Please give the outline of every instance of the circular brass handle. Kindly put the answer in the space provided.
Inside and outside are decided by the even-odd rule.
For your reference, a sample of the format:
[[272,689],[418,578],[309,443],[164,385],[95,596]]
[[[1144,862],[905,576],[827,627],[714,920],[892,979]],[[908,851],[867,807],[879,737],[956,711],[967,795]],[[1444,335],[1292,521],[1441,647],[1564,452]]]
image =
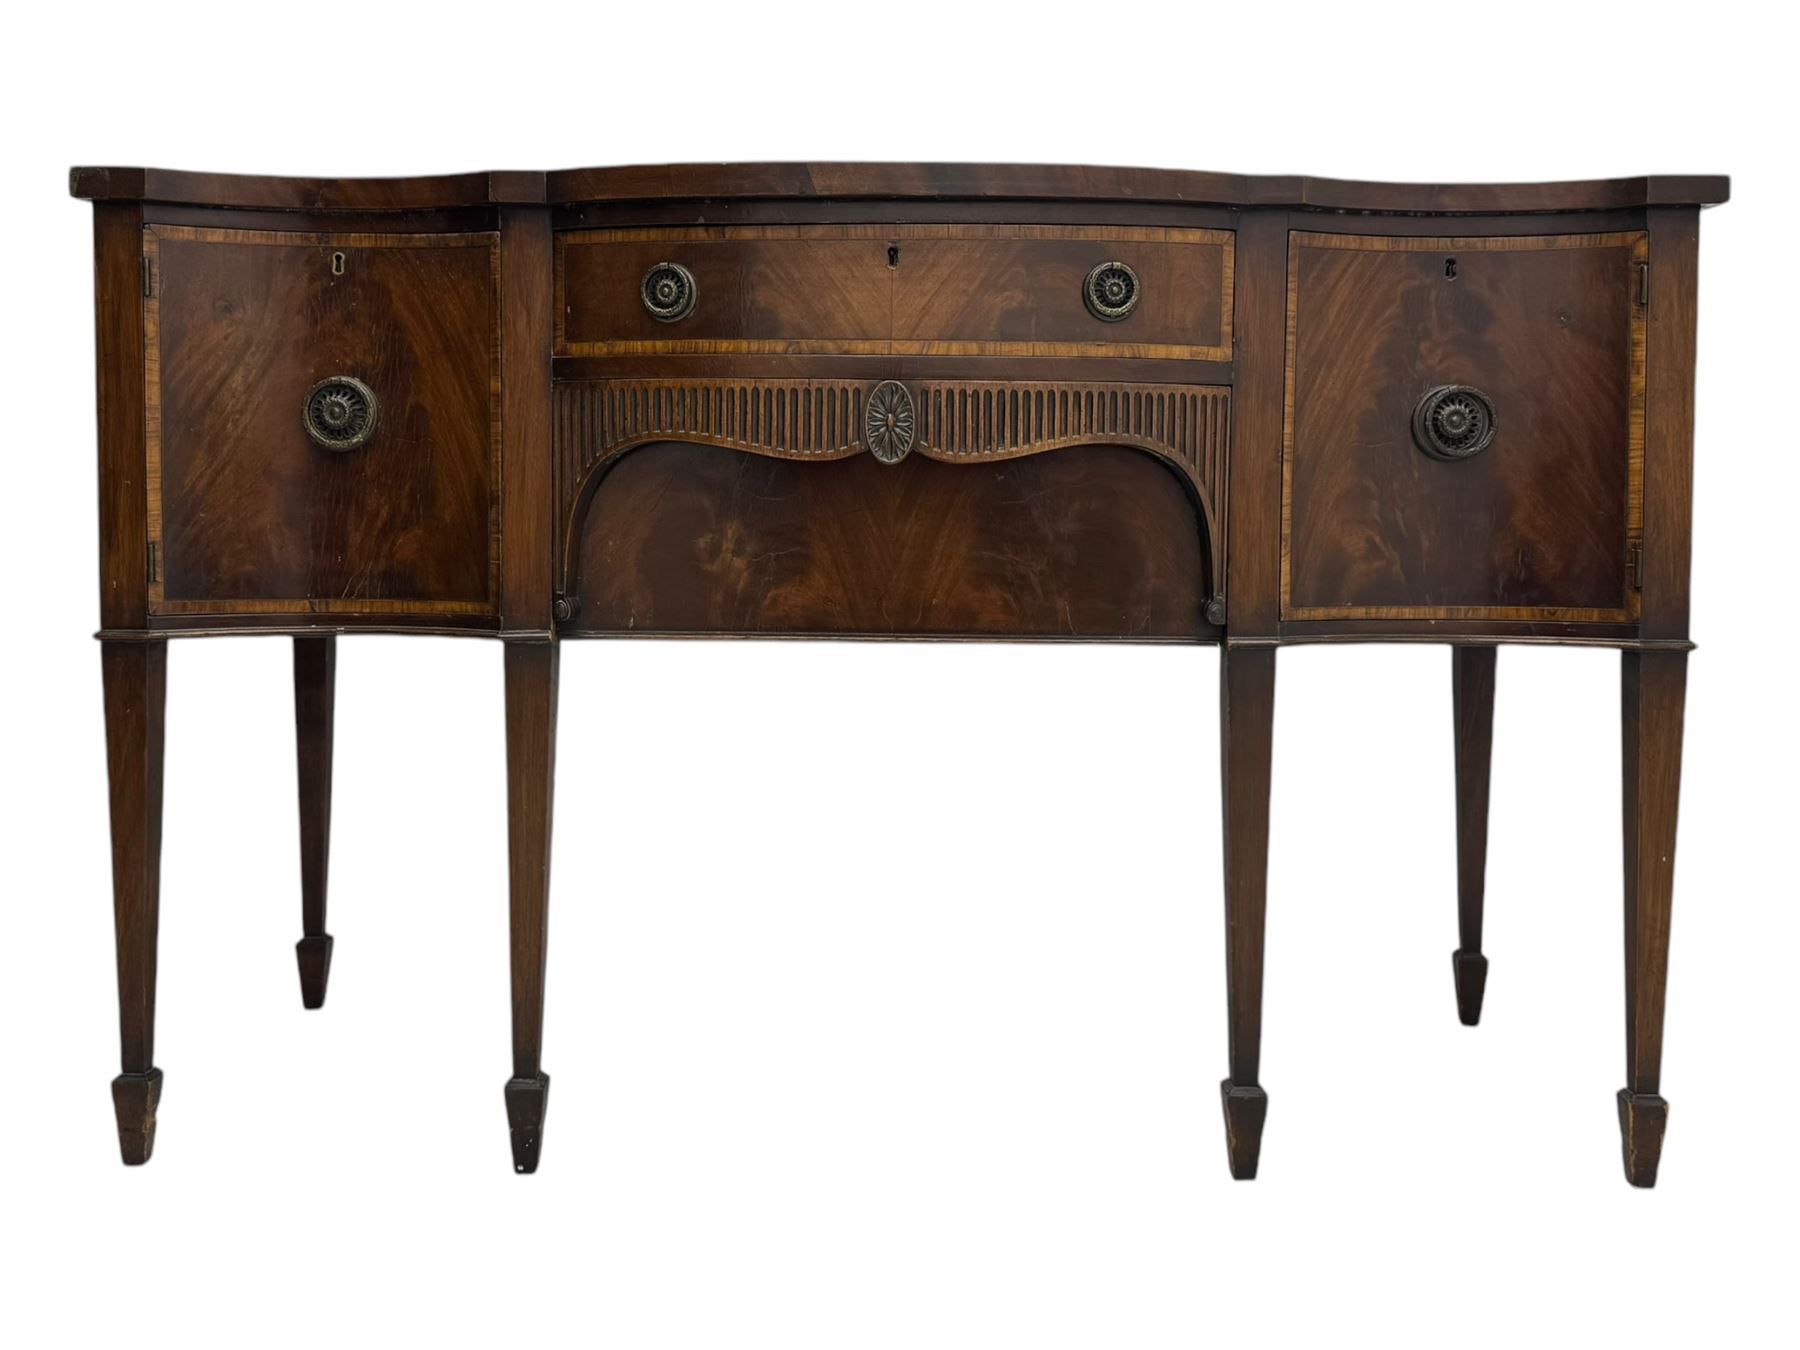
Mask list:
[[693,312],[697,298],[697,285],[691,272],[681,264],[670,262],[658,262],[645,273],[640,286],[641,301],[651,316],[659,322],[671,323],[681,320]]
[[1106,261],[1097,265],[1088,272],[1083,284],[1083,300],[1090,313],[1105,322],[1118,322],[1129,316],[1137,306],[1141,295],[1141,285],[1134,269],[1122,261]]
[[1416,444],[1427,455],[1437,460],[1454,462],[1468,459],[1486,449],[1493,441],[1498,419],[1492,400],[1478,389],[1463,385],[1444,385],[1428,390],[1416,405],[1412,420],[1412,431]]
[[363,381],[347,375],[336,375],[320,381],[310,389],[303,403],[302,418],[307,433],[315,443],[329,450],[345,452],[359,448],[371,439],[377,428],[379,417],[379,402],[373,390]]

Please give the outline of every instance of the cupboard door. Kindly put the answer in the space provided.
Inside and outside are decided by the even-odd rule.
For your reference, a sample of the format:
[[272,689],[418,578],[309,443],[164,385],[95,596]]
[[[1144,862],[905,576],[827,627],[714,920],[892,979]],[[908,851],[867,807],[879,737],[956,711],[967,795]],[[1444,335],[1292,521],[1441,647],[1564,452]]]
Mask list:
[[160,552],[149,605],[158,614],[283,613],[492,613],[497,596],[498,375],[497,236],[292,233],[156,226],[146,229],[148,468],[151,539]]
[[1629,559],[1641,536],[1645,311],[1640,297],[1648,237],[1641,232],[1530,237],[1410,238],[1295,233],[1290,238],[1287,397],[1284,442],[1283,617],[1289,619],[1509,619],[1628,622],[1638,612]]

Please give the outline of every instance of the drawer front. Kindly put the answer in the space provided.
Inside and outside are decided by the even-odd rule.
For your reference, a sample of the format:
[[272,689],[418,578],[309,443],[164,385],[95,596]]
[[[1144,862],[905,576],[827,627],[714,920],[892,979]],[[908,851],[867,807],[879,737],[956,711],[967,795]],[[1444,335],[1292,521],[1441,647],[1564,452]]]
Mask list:
[[1287,619],[1500,619],[1620,622],[1638,617],[1629,558],[1641,537],[1645,320],[1640,269],[1647,258],[1647,235],[1631,233],[1503,238],[1405,238],[1294,233],[1290,236],[1281,605]]
[[[665,228],[575,231],[558,236],[558,355],[751,354],[1106,356],[1215,361],[1231,359],[1232,233],[1197,229],[984,225],[853,225]],[[645,295],[647,278],[662,263],[682,271],[660,316]],[[1094,280],[1097,303],[1089,303],[1090,276],[1107,264],[1123,264]]]
[[146,302],[147,471],[151,538],[159,553],[149,606],[157,614],[365,613],[488,614],[496,609],[498,569],[498,377],[497,236],[286,233],[154,226],[144,232],[152,294]]

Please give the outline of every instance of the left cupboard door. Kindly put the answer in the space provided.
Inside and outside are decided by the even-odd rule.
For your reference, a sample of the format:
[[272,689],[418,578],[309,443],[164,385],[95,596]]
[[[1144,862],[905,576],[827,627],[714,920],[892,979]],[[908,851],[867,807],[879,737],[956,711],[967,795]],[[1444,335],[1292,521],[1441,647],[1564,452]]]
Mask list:
[[490,615],[498,602],[499,453],[498,234],[299,233],[154,225],[145,228],[147,480],[150,538],[156,557],[148,608],[159,615]]

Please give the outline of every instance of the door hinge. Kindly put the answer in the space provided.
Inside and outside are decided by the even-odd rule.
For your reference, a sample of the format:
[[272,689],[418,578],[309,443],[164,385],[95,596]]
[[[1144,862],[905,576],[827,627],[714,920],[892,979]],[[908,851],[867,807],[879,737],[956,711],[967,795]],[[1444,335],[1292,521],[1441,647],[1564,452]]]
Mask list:
[[158,541],[148,541],[147,550],[147,581],[154,584],[158,579],[158,566],[159,546]]
[[152,259],[148,256],[143,256],[141,260],[142,293],[145,298],[150,298],[154,296],[154,271]]
[[1637,301],[1640,306],[1647,307],[1650,299],[1650,263],[1641,261],[1637,266]]
[[1643,561],[1643,544],[1641,540],[1633,540],[1628,543],[1627,555],[1628,577],[1630,586],[1635,590],[1642,589]]

